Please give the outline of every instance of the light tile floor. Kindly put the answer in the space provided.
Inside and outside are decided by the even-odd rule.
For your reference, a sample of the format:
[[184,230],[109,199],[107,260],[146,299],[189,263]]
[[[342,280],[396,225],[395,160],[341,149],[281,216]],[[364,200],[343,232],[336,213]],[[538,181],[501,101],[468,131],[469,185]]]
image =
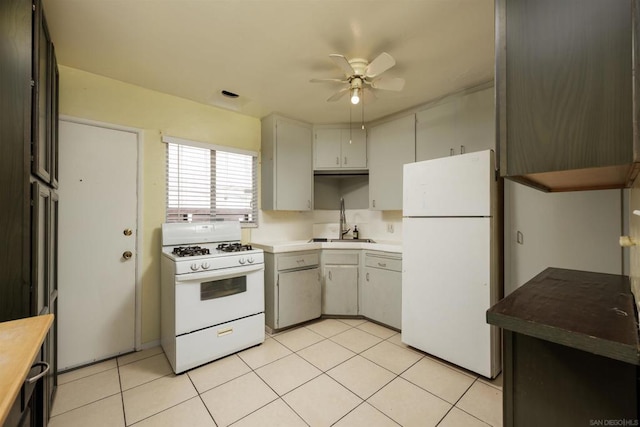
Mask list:
[[501,375],[493,382],[401,344],[399,333],[371,322],[354,319],[324,319],[274,335],[268,335],[265,343],[175,376],[160,346],[61,374],[50,427],[101,426],[112,427],[133,425],[137,427],[186,426],[192,427],[309,426],[369,427],[378,426],[438,426],[445,427],[502,426],[502,392]]

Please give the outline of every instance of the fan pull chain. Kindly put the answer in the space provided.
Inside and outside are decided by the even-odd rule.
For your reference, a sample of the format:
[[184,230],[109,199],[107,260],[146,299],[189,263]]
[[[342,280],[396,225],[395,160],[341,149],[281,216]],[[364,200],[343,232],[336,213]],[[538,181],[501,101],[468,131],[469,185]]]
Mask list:
[[362,98],[362,112],[361,125],[361,129],[364,130],[365,130],[364,121],[364,95]]
[[349,111],[350,115],[349,126],[350,133],[349,138],[349,144],[352,144],[352,107],[353,106],[349,105]]

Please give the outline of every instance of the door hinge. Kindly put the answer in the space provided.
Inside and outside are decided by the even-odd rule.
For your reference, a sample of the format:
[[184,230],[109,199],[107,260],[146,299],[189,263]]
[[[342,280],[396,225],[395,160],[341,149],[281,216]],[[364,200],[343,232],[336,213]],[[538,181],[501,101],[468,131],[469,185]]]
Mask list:
[[36,12],[34,11],[36,11],[36,7],[35,3],[32,3],[32,11]]
[[35,80],[32,80],[30,81],[31,87],[35,87]]

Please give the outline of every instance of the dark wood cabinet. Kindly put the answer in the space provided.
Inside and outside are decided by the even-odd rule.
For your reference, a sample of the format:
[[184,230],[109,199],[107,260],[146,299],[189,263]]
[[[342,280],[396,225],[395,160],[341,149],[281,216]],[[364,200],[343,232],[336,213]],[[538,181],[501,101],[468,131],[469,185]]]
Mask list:
[[[487,313],[487,322],[503,328],[503,397],[505,426],[542,426],[635,425],[640,414],[640,359],[637,314],[628,276],[552,268],[548,268],[492,307]],[[629,420],[627,424],[617,423],[621,420]]]
[[53,130],[54,126],[53,114],[54,86],[54,51],[41,2],[36,0],[34,13],[33,34],[34,45],[33,56],[33,64],[34,88],[32,98],[32,173],[45,183],[53,183],[56,157],[55,153],[57,145],[54,140]]
[[638,171],[634,163],[638,158],[638,142],[634,132],[634,117],[638,117],[634,96],[637,76],[633,75],[639,58],[634,56],[638,11],[638,0],[496,0],[496,76],[498,132],[502,176],[548,191],[561,191],[606,188],[619,188],[630,185]]
[[0,4],[0,95],[0,189],[0,242],[0,321],[11,320],[31,315],[30,248],[30,209],[31,193],[29,179],[30,169],[32,38],[31,34],[33,15],[31,0],[2,0]]
[[[1,0],[0,6],[0,109],[0,232],[0,321],[8,321],[46,313],[57,314],[57,244],[58,198],[56,193],[58,168],[58,88],[59,78],[54,47],[48,32],[41,0]],[[41,359],[49,363],[51,370],[34,390],[28,404],[22,401],[20,420],[28,425],[46,425],[57,382],[57,330],[55,322],[43,344]]]

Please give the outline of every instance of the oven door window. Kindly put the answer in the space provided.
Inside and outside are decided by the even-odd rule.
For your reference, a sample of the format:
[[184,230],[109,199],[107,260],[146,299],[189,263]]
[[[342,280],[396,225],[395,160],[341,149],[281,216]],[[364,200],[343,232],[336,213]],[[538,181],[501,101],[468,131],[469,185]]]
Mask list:
[[210,300],[229,296],[241,293],[246,292],[246,276],[241,276],[237,277],[229,278],[219,280],[204,282],[200,284],[200,297],[201,301]]

